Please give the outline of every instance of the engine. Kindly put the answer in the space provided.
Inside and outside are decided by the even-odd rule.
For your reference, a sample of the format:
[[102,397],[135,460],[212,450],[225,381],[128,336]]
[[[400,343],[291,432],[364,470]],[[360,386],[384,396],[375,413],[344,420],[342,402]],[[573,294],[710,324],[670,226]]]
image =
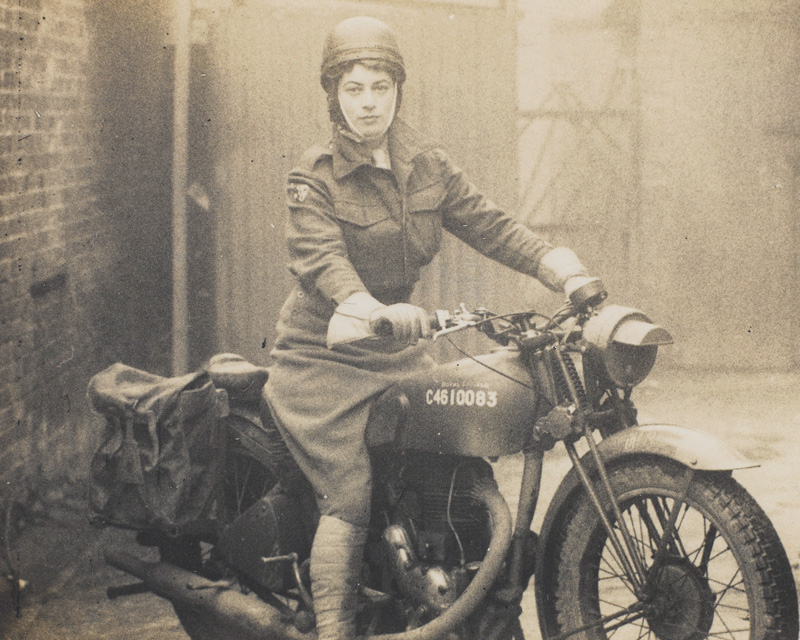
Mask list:
[[382,552],[392,579],[401,593],[411,616],[421,622],[426,618],[435,617],[451,605],[464,589],[485,555],[490,539],[489,517],[485,507],[473,498],[473,490],[477,483],[493,477],[492,467],[482,459],[447,456],[425,453],[410,453],[374,467],[383,470],[377,478],[385,526],[381,535]]

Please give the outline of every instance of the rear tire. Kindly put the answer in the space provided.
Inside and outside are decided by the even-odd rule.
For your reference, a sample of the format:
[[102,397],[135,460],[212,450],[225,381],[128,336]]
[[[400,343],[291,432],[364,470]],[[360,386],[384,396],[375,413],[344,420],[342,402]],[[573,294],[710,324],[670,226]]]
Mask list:
[[[688,470],[680,464],[661,458],[623,459],[608,468],[609,478],[626,523],[648,571],[645,587],[646,598],[637,598],[612,555],[612,546],[594,506],[583,489],[576,491],[554,525],[544,555],[545,561],[535,577],[542,637],[551,637],[592,626],[573,636],[589,640],[658,638],[662,640],[697,640],[710,637],[726,640],[796,640],[798,636],[798,602],[791,566],[771,522],[753,498],[727,473],[696,473],[681,503]],[[653,569],[653,558],[671,511],[677,507],[676,533],[660,567]]]
[[[228,435],[227,452],[223,490],[226,518],[229,523],[251,506],[275,486],[276,479],[272,472],[247,449],[236,435],[238,431],[229,424],[222,425]],[[205,570],[206,559],[202,557],[200,542],[186,538],[179,538],[159,546],[162,561],[205,576],[211,579],[220,579],[215,575],[209,575],[209,571]],[[182,605],[173,605],[176,614],[187,635],[193,640],[216,640],[227,637],[236,637],[231,630],[211,616]],[[241,417],[231,416],[225,420],[243,420]]]

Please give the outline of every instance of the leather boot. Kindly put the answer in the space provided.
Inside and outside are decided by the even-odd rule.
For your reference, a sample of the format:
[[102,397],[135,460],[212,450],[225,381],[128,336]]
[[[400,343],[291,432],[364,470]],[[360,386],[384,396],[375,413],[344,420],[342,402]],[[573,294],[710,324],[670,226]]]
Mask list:
[[318,636],[318,640],[354,640],[356,636],[355,620],[357,605],[357,590],[361,575],[362,559],[367,530],[363,527],[353,525],[334,517],[322,516],[313,543],[310,562],[312,589]]

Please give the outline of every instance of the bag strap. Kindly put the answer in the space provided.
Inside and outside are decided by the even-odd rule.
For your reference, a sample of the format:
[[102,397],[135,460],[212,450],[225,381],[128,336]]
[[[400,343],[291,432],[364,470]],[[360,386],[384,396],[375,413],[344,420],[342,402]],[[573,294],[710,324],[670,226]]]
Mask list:
[[138,446],[135,439],[134,430],[134,417],[132,412],[126,411],[121,420],[122,424],[123,440],[120,449],[120,478],[125,482],[129,484],[144,485],[144,478]]

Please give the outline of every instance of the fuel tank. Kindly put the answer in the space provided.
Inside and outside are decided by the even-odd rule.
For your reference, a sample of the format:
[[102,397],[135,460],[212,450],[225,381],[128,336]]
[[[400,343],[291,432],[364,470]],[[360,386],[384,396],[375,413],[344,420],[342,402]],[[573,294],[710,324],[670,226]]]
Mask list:
[[521,361],[518,349],[508,348],[494,351],[488,354],[444,364],[423,375],[417,375],[396,383],[376,401],[372,409],[366,435],[368,447],[392,445],[400,449],[469,456],[500,456],[515,453],[529,444],[533,427],[536,421],[537,395],[532,377]]

